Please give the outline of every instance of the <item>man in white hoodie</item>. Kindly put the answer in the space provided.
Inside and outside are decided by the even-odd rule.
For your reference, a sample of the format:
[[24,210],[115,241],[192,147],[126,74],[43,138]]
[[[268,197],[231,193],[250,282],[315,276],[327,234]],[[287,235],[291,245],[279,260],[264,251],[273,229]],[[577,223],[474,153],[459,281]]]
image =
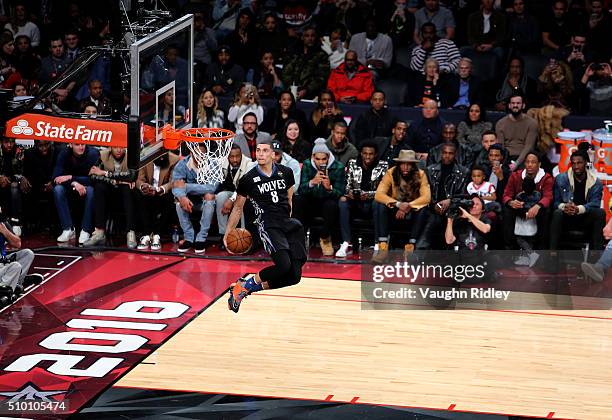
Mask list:
[[[224,235],[226,231],[227,222],[237,197],[236,189],[241,176],[253,167],[254,163],[249,157],[242,154],[240,146],[234,143],[227,158],[222,162],[222,168],[224,176],[224,180],[219,186],[215,195],[216,205],[216,213],[218,224],[219,234]],[[242,227],[245,227],[244,214],[241,220]]]
[[277,164],[281,164],[291,169],[293,173],[295,182],[294,189],[294,194],[298,193],[299,185],[300,181],[301,169],[299,162],[287,153],[283,152],[281,143],[278,141],[272,141],[272,147],[274,154],[274,159]]

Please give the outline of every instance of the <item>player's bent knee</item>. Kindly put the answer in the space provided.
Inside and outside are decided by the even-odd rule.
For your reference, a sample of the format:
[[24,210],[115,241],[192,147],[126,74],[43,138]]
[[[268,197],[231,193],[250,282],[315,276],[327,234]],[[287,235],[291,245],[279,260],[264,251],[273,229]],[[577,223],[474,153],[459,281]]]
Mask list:
[[301,279],[301,276],[297,276],[294,274],[292,275],[290,275],[286,283],[287,286],[291,286],[295,285],[299,283]]

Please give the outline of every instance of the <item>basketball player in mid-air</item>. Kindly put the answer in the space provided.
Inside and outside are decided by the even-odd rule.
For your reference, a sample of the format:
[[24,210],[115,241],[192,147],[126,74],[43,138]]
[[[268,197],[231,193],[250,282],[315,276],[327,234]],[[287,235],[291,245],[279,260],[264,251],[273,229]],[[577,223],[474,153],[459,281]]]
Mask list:
[[265,139],[256,145],[257,165],[243,175],[237,185],[237,198],[228,220],[228,225],[224,238],[224,242],[227,250],[228,233],[237,226],[246,200],[248,199],[255,209],[255,222],[259,236],[266,252],[270,254],[274,264],[263,269],[257,274],[244,276],[230,287],[228,303],[230,309],[237,313],[242,300],[252,293],[265,289],[280,288],[297,284],[301,278],[302,267],[307,259],[304,230],[302,225],[297,219],[291,218],[292,200],[294,189],[294,176],[292,170],[274,162],[274,149],[280,148],[280,143]]

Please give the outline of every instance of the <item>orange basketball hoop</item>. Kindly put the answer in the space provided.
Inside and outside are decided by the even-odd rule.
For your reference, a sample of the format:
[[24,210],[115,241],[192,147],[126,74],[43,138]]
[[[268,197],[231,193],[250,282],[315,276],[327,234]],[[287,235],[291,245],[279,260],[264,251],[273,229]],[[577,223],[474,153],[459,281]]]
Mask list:
[[190,142],[219,141],[225,141],[233,139],[236,134],[230,130],[221,128],[200,128],[178,129],[173,129],[170,125],[166,125],[163,129],[162,136],[165,148],[169,150],[175,150],[179,148],[181,142]]
[[211,184],[223,182],[222,161],[229,155],[235,134],[231,130],[220,128],[203,128],[175,129],[168,125],[166,125],[161,132],[165,149],[173,150],[178,149],[182,141],[185,142],[191,153],[191,157],[194,161],[197,167],[197,179],[199,183],[206,184]]

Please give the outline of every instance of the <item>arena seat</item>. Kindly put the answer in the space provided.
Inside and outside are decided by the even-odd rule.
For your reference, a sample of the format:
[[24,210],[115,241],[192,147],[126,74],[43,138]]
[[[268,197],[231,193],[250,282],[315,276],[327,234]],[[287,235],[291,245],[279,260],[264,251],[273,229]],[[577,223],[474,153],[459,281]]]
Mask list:
[[387,106],[397,106],[401,105],[404,101],[405,94],[408,86],[406,82],[402,80],[396,79],[383,79],[385,80],[380,80],[376,83],[376,87],[381,90],[385,93],[386,100]]

